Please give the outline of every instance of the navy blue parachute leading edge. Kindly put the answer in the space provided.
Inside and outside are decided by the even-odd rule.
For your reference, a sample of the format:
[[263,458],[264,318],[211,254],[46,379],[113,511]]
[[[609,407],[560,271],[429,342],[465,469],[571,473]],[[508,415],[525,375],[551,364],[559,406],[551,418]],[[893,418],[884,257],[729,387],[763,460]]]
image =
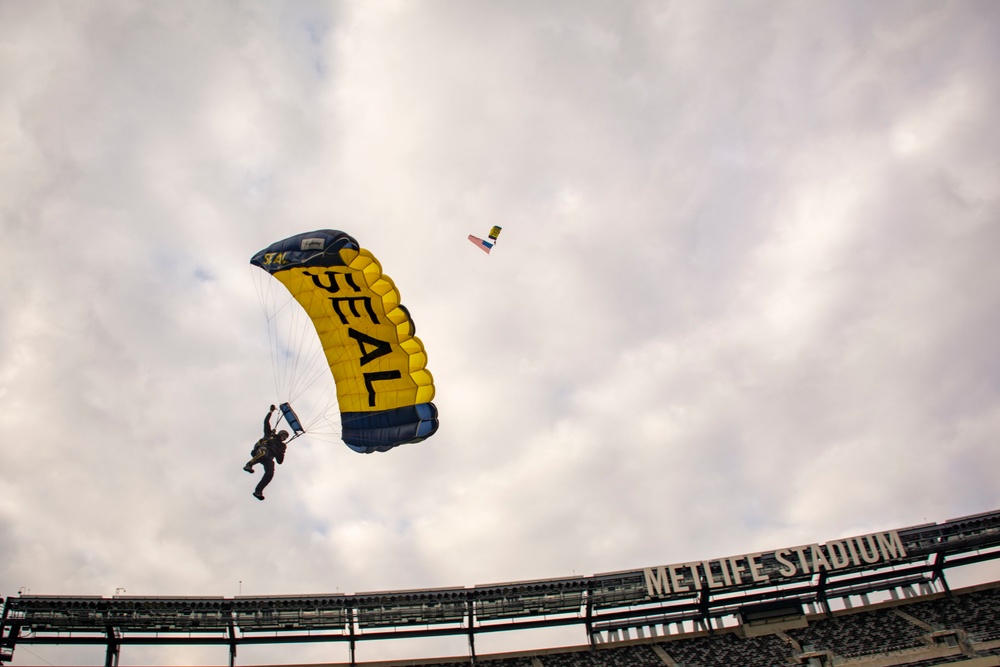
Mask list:
[[431,402],[384,411],[372,412],[342,413],[342,437],[349,447],[359,452],[374,451],[386,451],[395,445],[387,444],[403,441],[414,442],[413,438],[425,439],[436,431],[438,423],[436,406]]
[[357,452],[385,451],[401,444],[418,442],[432,435],[438,428],[437,408],[431,402],[435,392],[432,376],[426,367],[427,357],[422,343],[414,334],[415,329],[408,310],[400,302],[399,293],[391,279],[383,274],[380,263],[350,235],[338,230],[320,230],[293,236],[275,243],[253,256],[251,263],[265,270],[284,285],[309,316],[317,333],[336,385],[342,425],[342,440]]

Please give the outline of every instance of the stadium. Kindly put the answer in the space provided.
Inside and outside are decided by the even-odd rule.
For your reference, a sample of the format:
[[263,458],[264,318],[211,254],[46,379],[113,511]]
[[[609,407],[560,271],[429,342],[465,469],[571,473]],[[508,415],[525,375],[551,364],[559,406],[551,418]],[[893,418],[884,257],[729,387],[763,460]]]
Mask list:
[[[949,571],[1000,559],[1000,511],[813,544],[693,562],[649,566],[639,570],[554,579],[438,589],[274,597],[84,597],[20,595],[4,599],[0,631],[0,662],[11,663],[19,645],[85,645],[105,647],[106,666],[115,666],[128,646],[214,645],[228,648],[230,667],[238,665],[239,648],[253,645],[333,642],[348,645],[350,658],[349,665],[441,667],[466,664],[494,667],[788,667],[792,666],[921,667],[950,664],[978,667],[1000,665],[1000,581],[953,589],[948,582]],[[467,655],[388,662],[364,661],[365,642],[447,636],[466,638]],[[477,638],[494,633],[511,633],[564,626],[579,627],[582,639],[578,646],[511,653],[477,653]]]

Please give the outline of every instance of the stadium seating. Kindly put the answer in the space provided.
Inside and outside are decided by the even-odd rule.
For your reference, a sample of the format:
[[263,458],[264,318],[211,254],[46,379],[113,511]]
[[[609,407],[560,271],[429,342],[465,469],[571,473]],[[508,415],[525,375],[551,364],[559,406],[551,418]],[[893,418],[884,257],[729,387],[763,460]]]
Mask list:
[[[654,651],[650,645],[633,645],[595,651],[582,651],[574,653],[539,655],[538,660],[543,667],[663,667],[663,662]],[[493,663],[489,663],[489,667],[494,667]]]
[[966,631],[974,640],[985,641],[1000,639],[1000,588],[975,591],[948,598],[912,603],[906,607],[906,612],[940,630],[960,628]]
[[821,651],[830,651],[842,657],[850,658],[918,647],[925,644],[920,639],[927,631],[905,620],[890,609],[881,609],[873,611],[861,611],[811,624],[808,628],[789,630],[787,634],[804,646],[810,645]]
[[770,667],[792,663],[790,658],[795,652],[791,645],[776,635],[768,635],[750,638],[741,638],[732,632],[715,636],[706,636],[689,639],[682,639],[660,645],[670,657],[680,664],[693,666],[698,665],[740,665],[746,667]]
[[530,657],[520,657],[518,658],[502,658],[489,663],[490,667],[534,667]]
[[[947,595],[937,594],[841,610],[830,615],[816,614],[808,616],[808,626],[755,636],[745,636],[735,626],[713,631],[599,644],[593,649],[553,650],[518,656],[478,656],[476,664],[488,667],[662,667],[673,664],[679,667],[787,667],[816,664],[825,666],[850,661],[852,667],[886,664],[887,655],[897,667],[926,667],[961,663],[976,657],[1000,656],[1000,583]],[[943,632],[954,638],[946,644],[933,638]],[[454,667],[454,663],[443,664],[422,667]],[[818,656],[811,662],[803,659],[804,655]],[[959,646],[958,637],[963,638],[964,646]]]

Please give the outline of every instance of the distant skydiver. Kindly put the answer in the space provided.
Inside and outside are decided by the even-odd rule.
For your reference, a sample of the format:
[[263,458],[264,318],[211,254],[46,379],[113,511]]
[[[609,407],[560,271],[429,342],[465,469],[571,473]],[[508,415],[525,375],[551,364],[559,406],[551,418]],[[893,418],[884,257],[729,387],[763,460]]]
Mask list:
[[274,431],[270,423],[271,416],[277,408],[272,404],[263,422],[263,437],[256,443],[251,451],[252,459],[242,468],[249,473],[254,473],[253,467],[258,463],[262,464],[265,472],[254,491],[252,495],[263,502],[264,498],[262,491],[270,482],[274,475],[274,460],[279,464],[283,463],[286,447],[285,441],[290,436],[286,430]]
[[486,253],[489,254],[496,243],[499,235],[502,229],[500,226],[493,226],[489,233],[488,240],[482,239],[473,235],[468,235],[468,240]]

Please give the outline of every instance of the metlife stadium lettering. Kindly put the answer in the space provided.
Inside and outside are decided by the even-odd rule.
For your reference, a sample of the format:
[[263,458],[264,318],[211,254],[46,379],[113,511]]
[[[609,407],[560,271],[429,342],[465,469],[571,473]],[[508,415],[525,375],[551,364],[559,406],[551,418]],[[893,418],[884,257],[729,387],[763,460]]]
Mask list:
[[[644,573],[648,597],[653,598],[666,595],[700,591],[704,588],[719,589],[751,583],[759,584],[780,583],[781,578],[791,578],[853,567],[864,567],[906,558],[905,548],[895,530],[818,544],[813,544],[783,549],[772,552],[761,552],[705,561],[682,563],[645,568]],[[778,563],[777,577],[779,581],[775,581],[774,572],[768,575],[762,563],[769,555]]]

